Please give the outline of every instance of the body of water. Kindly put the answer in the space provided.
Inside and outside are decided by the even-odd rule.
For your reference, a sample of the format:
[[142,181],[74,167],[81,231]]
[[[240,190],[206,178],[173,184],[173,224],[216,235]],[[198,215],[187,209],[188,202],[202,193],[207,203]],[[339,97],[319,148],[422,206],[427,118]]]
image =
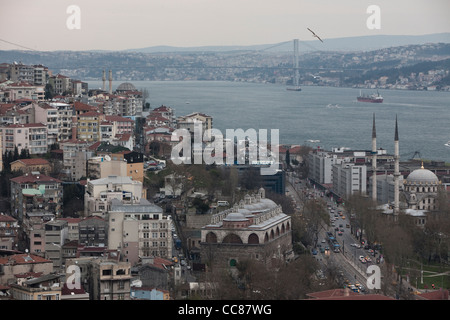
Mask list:
[[[379,90],[385,101],[381,104],[364,103],[355,101],[360,89],[325,87],[312,87],[304,86],[300,92],[288,91],[283,85],[232,82],[196,81],[131,81],[138,90],[146,89],[150,92],[148,100],[153,108],[165,105],[174,108],[176,117],[193,112],[203,112],[213,117],[213,126],[225,133],[225,129],[279,129],[280,143],[316,146],[329,150],[334,147],[371,150],[372,117],[375,112],[377,135],[377,147],[385,149],[391,154],[394,150],[395,117],[398,116],[400,156],[402,160],[408,160],[417,150],[423,159],[450,161],[450,148],[443,145],[450,140],[450,92],[407,91],[397,90]],[[89,81],[89,88],[101,88],[102,81]],[[124,81],[113,81],[113,90]],[[320,143],[312,143],[307,140],[320,140]],[[368,94],[372,90],[363,90]]]

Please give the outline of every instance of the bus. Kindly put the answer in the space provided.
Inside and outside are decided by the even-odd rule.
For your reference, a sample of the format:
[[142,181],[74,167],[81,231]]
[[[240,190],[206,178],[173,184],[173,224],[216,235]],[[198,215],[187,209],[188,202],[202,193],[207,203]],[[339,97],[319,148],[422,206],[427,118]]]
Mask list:
[[340,245],[336,242],[334,242],[333,245],[333,250],[335,253],[339,253],[340,251]]

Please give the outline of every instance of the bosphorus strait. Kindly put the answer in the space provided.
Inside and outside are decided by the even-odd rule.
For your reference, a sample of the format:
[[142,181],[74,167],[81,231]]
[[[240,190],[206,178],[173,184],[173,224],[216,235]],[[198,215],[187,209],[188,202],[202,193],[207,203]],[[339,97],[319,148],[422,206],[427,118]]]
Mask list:
[[[360,89],[310,86],[303,86],[301,92],[287,91],[285,86],[274,84],[267,84],[217,81],[131,81],[139,90],[147,89],[149,93],[148,101],[153,109],[163,104],[174,108],[177,116],[197,111],[213,116],[213,126],[223,132],[227,129],[279,129],[280,143],[319,146],[324,149],[339,147],[364,150],[370,150],[372,116],[375,112],[377,123],[378,146],[393,153],[394,125],[396,116],[398,117],[400,141],[400,155],[404,161],[409,159],[417,150],[423,159],[450,161],[450,149],[444,145],[450,138],[450,93],[442,92],[399,90],[379,90],[385,101],[381,104],[362,103],[355,101]],[[89,88],[101,87],[100,81],[89,81]],[[114,88],[124,81],[113,81]],[[320,140],[320,142],[308,142],[308,140]]]

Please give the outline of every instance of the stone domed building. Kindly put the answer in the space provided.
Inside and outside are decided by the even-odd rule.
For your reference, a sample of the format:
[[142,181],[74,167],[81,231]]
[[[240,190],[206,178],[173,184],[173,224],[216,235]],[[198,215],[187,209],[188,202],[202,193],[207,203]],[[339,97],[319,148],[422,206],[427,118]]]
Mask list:
[[117,87],[116,92],[121,93],[129,91],[133,92],[138,91],[135,86],[131,83],[127,82],[121,84]]
[[262,187],[255,195],[247,195],[240,202],[229,209],[216,214],[211,217],[211,223],[202,228],[201,235],[200,252],[202,263],[216,266],[220,268],[235,266],[240,260],[252,259],[261,261],[270,266],[274,259],[286,261],[293,258],[291,226],[291,217],[283,213],[280,205],[265,197],[265,191]]
[[440,183],[438,178],[432,171],[425,169],[422,164],[422,167],[411,172],[404,181],[403,192],[408,209],[432,211],[436,210],[436,201],[438,190]]

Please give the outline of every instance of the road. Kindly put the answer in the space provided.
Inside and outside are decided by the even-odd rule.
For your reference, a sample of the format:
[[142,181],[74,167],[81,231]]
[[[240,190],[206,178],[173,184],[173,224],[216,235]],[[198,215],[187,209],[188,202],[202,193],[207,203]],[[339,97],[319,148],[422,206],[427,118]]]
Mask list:
[[[330,217],[330,222],[329,226],[324,222],[318,237],[318,246],[316,258],[324,269],[329,267],[338,269],[344,279],[348,279],[350,284],[360,283],[367,288],[367,276],[366,271],[369,264],[375,263],[375,258],[371,256],[372,261],[363,263],[359,260],[359,256],[369,256],[368,251],[362,248],[358,248],[351,245],[360,242],[350,233],[349,217],[347,217],[343,207],[339,207],[330,199],[324,196],[322,191],[307,186],[305,180],[300,180],[294,175],[290,173],[287,175],[286,184],[287,194],[294,200],[298,211],[301,212],[303,202],[305,193],[317,198],[323,198],[334,211],[328,210]],[[320,253],[320,247],[330,246],[328,245],[326,232],[330,232],[334,235],[341,247],[340,252],[336,253],[331,250]],[[331,219],[335,219],[333,227]],[[340,209],[343,215],[338,214]],[[339,227],[339,231],[334,229]],[[341,230],[342,235],[338,234]],[[364,292],[369,292],[369,289]]]

